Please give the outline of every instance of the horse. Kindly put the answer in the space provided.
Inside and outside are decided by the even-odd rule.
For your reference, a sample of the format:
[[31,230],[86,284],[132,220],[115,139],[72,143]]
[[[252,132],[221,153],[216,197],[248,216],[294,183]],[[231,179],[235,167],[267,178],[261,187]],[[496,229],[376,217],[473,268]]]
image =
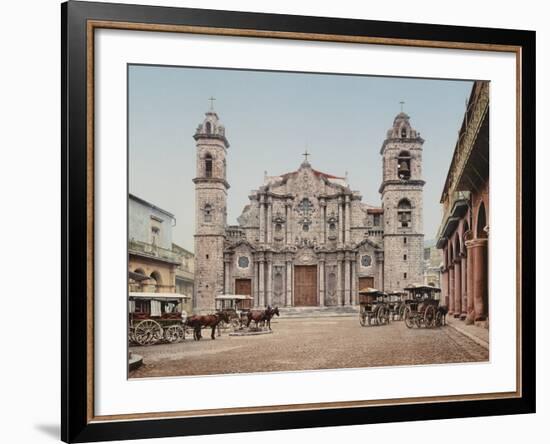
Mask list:
[[272,308],[268,306],[268,308],[266,311],[265,319],[267,327],[271,330],[271,320],[274,315],[280,316],[279,310],[277,305],[275,308]]
[[266,320],[266,314],[270,309],[269,305],[266,310],[252,310],[247,313],[247,322],[246,327],[248,328],[250,325],[253,320],[258,327],[261,322],[267,321]]
[[437,310],[437,313],[441,323],[440,326],[446,325],[446,316],[448,312],[448,307],[446,306],[439,306]]
[[246,326],[249,327],[251,322],[254,321],[257,327],[261,322],[265,322],[271,331],[270,323],[271,319],[274,315],[280,316],[279,312],[278,307],[273,308],[268,305],[265,310],[253,310],[247,313],[247,317],[248,321]]
[[213,314],[203,315],[193,315],[187,319],[187,325],[193,328],[193,332],[194,340],[199,340],[202,338],[201,329],[203,327],[208,327],[212,328],[211,339],[215,341],[215,332],[218,325],[221,321],[229,322],[229,318],[227,312],[219,311]]

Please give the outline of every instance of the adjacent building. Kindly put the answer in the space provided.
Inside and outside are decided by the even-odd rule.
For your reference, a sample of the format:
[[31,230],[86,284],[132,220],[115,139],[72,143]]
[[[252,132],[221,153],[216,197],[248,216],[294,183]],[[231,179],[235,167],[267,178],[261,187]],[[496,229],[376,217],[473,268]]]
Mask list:
[[266,176],[258,188],[250,192],[249,200],[238,219],[238,225],[227,226],[227,197],[230,186],[227,180],[227,153],[230,146],[216,111],[210,109],[193,136],[196,142],[195,213],[195,310],[212,310],[216,296],[223,293],[252,295],[256,306],[274,305],[283,306],[352,306],[356,304],[358,290],[365,287],[375,287],[387,290],[401,290],[405,286],[423,281],[423,218],[422,137],[410,124],[409,116],[402,112],[396,116],[381,146],[383,179],[380,188],[381,206],[364,204],[361,194],[350,187],[347,178],[315,169],[306,157],[298,169],[275,176]]
[[[183,256],[187,256],[184,263],[189,264],[192,253],[187,252],[179,247],[173,249],[172,236],[172,230],[175,223],[175,218],[173,214],[130,193],[128,205],[129,224],[128,245],[129,291],[134,292],[146,292],[169,293],[177,292],[177,277],[180,273],[183,279],[191,280],[191,285],[187,285],[187,289],[192,288],[192,268],[183,268]],[[192,292],[181,292],[192,297]]]
[[423,281],[424,285],[428,285],[436,287],[441,289],[441,277],[442,255],[441,250],[437,249],[436,245],[430,243],[429,245],[425,245],[424,250],[424,277]]
[[489,306],[488,270],[489,228],[489,82],[477,81],[473,85],[441,198],[444,214],[437,238],[437,246],[443,252],[442,283],[443,297],[451,315],[464,320],[468,323],[477,323],[488,326]]
[[188,313],[192,311],[192,297],[194,290],[194,255],[193,253],[174,243],[173,242],[172,247],[173,252],[179,256],[180,261],[176,268],[175,279],[175,283],[176,293],[182,294],[191,297],[186,300],[184,308]]

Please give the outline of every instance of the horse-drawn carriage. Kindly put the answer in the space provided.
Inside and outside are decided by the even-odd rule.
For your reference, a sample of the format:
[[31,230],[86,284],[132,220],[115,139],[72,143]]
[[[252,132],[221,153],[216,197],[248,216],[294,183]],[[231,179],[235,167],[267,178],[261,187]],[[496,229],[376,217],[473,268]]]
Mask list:
[[387,296],[388,307],[390,312],[389,315],[391,320],[403,320],[404,313],[406,308],[406,298],[407,294],[404,292],[390,292]]
[[223,321],[217,326],[221,329],[231,328],[235,331],[244,328],[248,319],[248,314],[252,307],[253,301],[253,297],[246,295],[220,295],[215,297],[216,310],[227,313],[230,322]]
[[177,342],[185,339],[185,326],[187,314],[182,308],[183,302],[191,297],[182,294],[170,293],[130,292],[128,301],[129,321],[128,325],[129,329],[129,341],[138,345],[151,345],[163,341],[170,343]]
[[387,300],[388,296],[387,294],[379,290],[372,288],[365,288],[358,292],[359,296],[360,312],[359,314],[361,326],[372,325],[382,325],[389,324],[390,318],[390,308]]
[[403,318],[406,326],[411,329],[414,326],[419,327],[423,326],[427,328],[438,327],[443,325],[446,311],[444,308],[439,306],[441,290],[436,287],[425,285],[412,285],[403,289],[409,294]]

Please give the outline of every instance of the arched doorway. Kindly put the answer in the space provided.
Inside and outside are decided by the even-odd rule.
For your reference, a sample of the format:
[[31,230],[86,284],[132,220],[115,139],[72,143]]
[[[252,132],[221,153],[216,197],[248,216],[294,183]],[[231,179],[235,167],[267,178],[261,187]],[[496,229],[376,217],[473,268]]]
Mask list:
[[486,214],[484,202],[481,202],[481,203],[478,210],[476,230],[476,237],[479,238],[486,238],[487,236],[487,231],[486,233],[485,228],[487,225],[486,218]]

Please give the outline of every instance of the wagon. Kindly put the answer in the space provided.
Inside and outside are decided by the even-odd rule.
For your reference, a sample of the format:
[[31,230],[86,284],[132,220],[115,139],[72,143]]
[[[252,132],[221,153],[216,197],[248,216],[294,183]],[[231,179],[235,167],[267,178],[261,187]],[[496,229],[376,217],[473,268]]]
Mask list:
[[253,297],[246,295],[239,295],[223,294],[225,295],[220,295],[215,298],[216,309],[227,313],[229,318],[229,322],[228,324],[223,321],[219,324],[220,329],[232,328],[234,331],[243,328],[247,321],[247,314],[253,306]]
[[442,312],[439,308],[439,302],[441,290],[436,287],[425,285],[412,285],[403,289],[408,293],[409,298],[406,302],[406,306],[403,319],[404,318],[405,324],[408,328],[412,328],[413,326],[430,328],[442,325]]
[[366,288],[358,291],[360,310],[359,317],[361,326],[372,325],[382,325],[389,324],[390,318],[390,313],[389,306],[387,302],[387,294],[379,290],[372,288]]
[[183,303],[191,296],[175,293],[130,292],[128,301],[129,329],[129,341],[138,345],[151,345],[162,341],[170,343],[178,342],[185,339],[185,325],[187,314],[182,308]]
[[390,320],[403,320],[404,313],[406,308],[407,293],[403,292],[389,292],[387,298],[388,296],[388,305],[390,313]]

